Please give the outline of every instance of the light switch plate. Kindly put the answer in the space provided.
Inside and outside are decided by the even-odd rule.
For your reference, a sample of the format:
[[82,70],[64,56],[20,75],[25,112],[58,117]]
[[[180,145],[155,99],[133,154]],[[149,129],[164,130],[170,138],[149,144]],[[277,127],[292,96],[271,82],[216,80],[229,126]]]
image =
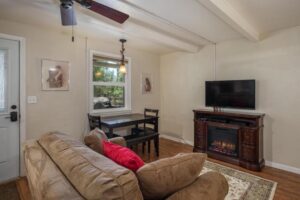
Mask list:
[[28,104],[36,104],[37,102],[37,97],[35,96],[28,96],[27,99]]

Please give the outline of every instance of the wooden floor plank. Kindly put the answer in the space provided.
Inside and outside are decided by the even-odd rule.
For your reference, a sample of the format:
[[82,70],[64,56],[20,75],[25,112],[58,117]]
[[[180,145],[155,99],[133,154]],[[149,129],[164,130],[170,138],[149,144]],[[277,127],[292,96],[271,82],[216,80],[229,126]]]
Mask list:
[[[300,200],[300,175],[299,175],[278,169],[270,167],[266,167],[260,172],[255,172],[230,164],[220,161],[212,159],[207,160],[218,163],[232,168],[252,174],[260,177],[274,181],[278,183],[275,195],[273,200]],[[162,138],[160,140],[160,155],[159,159],[165,158],[173,156],[179,153],[185,153],[192,152],[193,147],[189,145],[176,142]],[[30,200],[30,194],[26,178],[22,178],[16,182],[17,184],[21,200]],[[142,158],[146,162],[152,162],[158,160],[158,158],[155,156],[153,143],[152,143],[150,156],[148,153],[143,154],[141,150],[141,145],[135,150]]]
[[33,199],[31,197],[30,191],[28,185],[27,178],[25,177],[21,177],[20,179],[16,181],[16,183],[19,194],[21,200],[29,200]]

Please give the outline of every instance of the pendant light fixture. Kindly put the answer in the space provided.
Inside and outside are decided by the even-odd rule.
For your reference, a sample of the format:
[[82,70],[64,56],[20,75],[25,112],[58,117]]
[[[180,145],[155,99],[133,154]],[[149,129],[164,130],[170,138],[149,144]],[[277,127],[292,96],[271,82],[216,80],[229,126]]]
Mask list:
[[120,41],[122,44],[120,52],[121,54],[121,61],[119,71],[121,73],[126,74],[127,70],[126,71],[125,58],[124,54],[125,50],[124,44],[126,41],[126,39],[120,39]]

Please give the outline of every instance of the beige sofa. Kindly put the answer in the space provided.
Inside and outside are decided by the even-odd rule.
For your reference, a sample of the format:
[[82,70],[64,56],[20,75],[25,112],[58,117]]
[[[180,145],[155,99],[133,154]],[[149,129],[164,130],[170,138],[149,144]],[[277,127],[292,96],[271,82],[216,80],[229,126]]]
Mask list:
[[[183,154],[170,158],[161,160],[147,164],[138,170],[136,174],[89,148],[80,141],[74,139],[70,136],[60,133],[54,132],[43,135],[39,140],[32,144],[25,145],[24,155],[29,185],[33,199],[40,200],[61,200],[68,199],[77,200],[81,199],[110,200],[140,200],[144,199],[193,200],[215,200],[224,199],[228,191],[228,185],[226,179],[220,174],[215,172],[211,172],[198,176],[201,169],[197,165],[203,165],[203,154]],[[116,142],[121,143],[120,139],[115,139]]]

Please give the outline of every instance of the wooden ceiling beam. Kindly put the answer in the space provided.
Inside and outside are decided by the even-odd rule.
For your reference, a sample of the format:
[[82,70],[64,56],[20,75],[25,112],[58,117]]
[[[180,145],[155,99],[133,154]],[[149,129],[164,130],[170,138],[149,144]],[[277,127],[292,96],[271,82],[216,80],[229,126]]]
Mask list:
[[259,41],[260,39],[260,33],[249,22],[239,13],[238,13],[230,3],[225,0],[197,0],[198,2],[204,6],[229,25],[235,30],[242,34],[243,36],[252,41]]

